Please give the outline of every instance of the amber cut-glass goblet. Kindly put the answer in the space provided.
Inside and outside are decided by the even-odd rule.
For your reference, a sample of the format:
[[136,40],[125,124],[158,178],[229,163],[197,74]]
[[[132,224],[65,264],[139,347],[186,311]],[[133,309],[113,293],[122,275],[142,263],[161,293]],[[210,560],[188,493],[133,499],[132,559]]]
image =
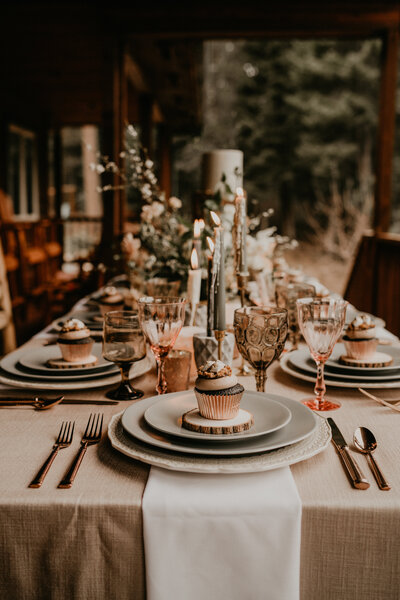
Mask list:
[[331,355],[333,348],[342,332],[345,322],[347,302],[343,300],[331,299],[302,298],[297,301],[299,327],[308,346],[312,357],[316,363],[317,369],[317,378],[314,390],[315,398],[303,400],[303,404],[316,411],[327,411],[336,409],[340,407],[340,403],[330,401],[325,399],[326,387],[324,377],[324,366],[326,361]]
[[167,387],[164,370],[165,360],[170,350],[173,346],[180,332],[184,322],[185,314],[185,305],[186,301],[184,298],[167,296],[165,297],[146,297],[139,299],[138,306],[141,326],[151,348],[157,362],[158,378],[156,389],[158,394],[165,394],[167,391]]
[[234,311],[234,328],[236,343],[240,353],[243,357],[255,370],[257,391],[263,392],[265,390],[266,372],[269,365],[280,356],[283,350],[288,333],[288,326],[287,309],[272,306],[263,306],[259,307],[243,307]]

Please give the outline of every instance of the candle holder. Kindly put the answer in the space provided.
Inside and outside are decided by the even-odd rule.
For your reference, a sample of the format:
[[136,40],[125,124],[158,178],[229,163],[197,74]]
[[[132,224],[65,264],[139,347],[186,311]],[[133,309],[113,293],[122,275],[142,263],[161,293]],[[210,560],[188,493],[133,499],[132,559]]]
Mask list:
[[[237,284],[240,295],[241,305],[242,309],[246,304],[246,295],[249,278],[249,273],[245,272],[238,272],[237,275]],[[252,370],[247,366],[242,355],[241,358],[241,362],[240,366],[237,370],[237,375],[242,376],[248,376],[252,374]]]
[[218,331],[220,330],[215,330],[214,333],[215,339],[217,340],[218,346],[218,360],[222,360],[222,344],[225,336],[225,332],[224,330]]
[[219,358],[218,349],[219,343],[215,336],[209,336],[204,333],[197,333],[193,335],[193,346],[195,363],[197,368],[203,365],[210,360],[221,360],[226,364],[230,366],[232,365],[235,340],[234,335],[231,333],[222,331],[221,333],[225,334],[221,341],[221,358]]
[[245,272],[247,273],[238,273],[237,276],[237,284],[240,295],[241,303],[241,307],[245,307],[246,301],[245,303],[246,297],[247,288],[249,277],[249,273]]

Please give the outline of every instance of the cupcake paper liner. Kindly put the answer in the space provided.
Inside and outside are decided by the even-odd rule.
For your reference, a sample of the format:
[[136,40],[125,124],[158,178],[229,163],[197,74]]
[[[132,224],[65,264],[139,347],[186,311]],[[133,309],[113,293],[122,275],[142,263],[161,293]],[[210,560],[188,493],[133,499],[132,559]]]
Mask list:
[[214,395],[209,393],[202,393],[195,389],[195,393],[197,400],[200,414],[205,418],[223,420],[234,418],[238,414],[240,402],[243,394],[243,390],[237,393],[231,394],[218,394]]
[[374,338],[373,339],[355,340],[343,340],[345,345],[346,351],[348,356],[355,359],[360,360],[366,359],[373,356],[375,352],[378,345],[378,339]]

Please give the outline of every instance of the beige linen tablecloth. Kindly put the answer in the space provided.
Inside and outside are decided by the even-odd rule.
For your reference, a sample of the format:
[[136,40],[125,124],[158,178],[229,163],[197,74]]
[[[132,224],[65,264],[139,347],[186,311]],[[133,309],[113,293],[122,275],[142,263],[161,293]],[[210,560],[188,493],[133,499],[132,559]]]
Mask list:
[[[26,408],[0,409],[0,537],[1,543],[0,598],[28,599],[35,598],[101,600],[144,599],[145,595],[141,502],[149,468],[114,451],[105,436],[100,445],[89,449],[73,486],[69,491],[56,488],[74,456],[92,407],[60,405],[47,412],[38,412]],[[390,492],[379,491],[368,468],[365,457],[358,454],[358,461],[371,482],[369,490],[355,490],[350,485],[332,445],[323,453],[292,468],[303,506],[301,553],[301,600],[398,600],[400,596],[400,456],[399,441],[400,415],[369,400],[356,391],[334,389],[329,394],[342,402],[341,410],[331,413],[349,442],[356,426],[365,425],[373,430],[379,442],[376,458],[393,486]],[[72,448],[60,452],[41,489],[28,489],[28,484],[49,452],[61,423],[65,419],[76,419],[76,433]],[[297,381],[284,374],[276,363],[269,370],[267,391],[300,399],[312,392],[312,385]],[[154,392],[155,376],[146,375],[134,382],[149,395]],[[96,406],[92,410],[104,412],[106,422],[124,406]],[[105,390],[68,393],[68,397],[101,397]],[[400,393],[394,389],[378,392],[382,397],[389,398]],[[253,377],[240,380],[249,389],[255,389]],[[25,390],[13,390],[13,395],[27,394]]]

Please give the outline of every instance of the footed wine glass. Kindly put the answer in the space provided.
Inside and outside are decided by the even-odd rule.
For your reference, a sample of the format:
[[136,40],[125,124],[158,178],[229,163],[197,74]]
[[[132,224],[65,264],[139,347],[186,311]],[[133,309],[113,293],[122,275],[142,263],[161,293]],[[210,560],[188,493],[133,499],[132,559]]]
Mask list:
[[266,371],[269,365],[280,356],[283,350],[288,333],[288,324],[287,309],[272,306],[263,306],[259,307],[243,307],[234,311],[234,329],[237,346],[242,356],[255,370],[255,374],[257,391],[265,392]]
[[106,360],[116,363],[119,367],[121,372],[121,382],[119,387],[106,393],[107,397],[118,400],[129,400],[141,398],[143,396],[143,392],[132,387],[129,378],[129,372],[133,363],[143,359],[146,355],[146,344],[139,320],[138,313],[134,311],[112,311],[104,314],[103,345],[103,355]]
[[291,345],[291,351],[296,350],[301,337],[299,328],[298,317],[298,313],[296,303],[297,299],[308,297],[316,297],[315,286],[301,282],[288,283],[282,282],[275,285],[275,297],[277,306],[286,308],[288,312],[289,338]]
[[326,361],[330,356],[335,345],[343,329],[345,322],[347,302],[343,300],[331,299],[302,298],[296,301],[298,312],[299,327],[308,346],[312,357],[316,361],[317,371],[317,378],[314,390],[315,398],[304,400],[303,404],[316,411],[327,411],[336,409],[341,406],[339,402],[333,402],[325,399],[326,387],[324,379],[324,366]]
[[170,350],[173,346],[180,332],[184,322],[185,314],[185,305],[186,301],[185,298],[164,296],[160,297],[146,297],[139,299],[138,306],[141,326],[153,352],[157,363],[158,379],[156,390],[158,394],[165,394],[167,391],[167,387],[164,370],[165,360]]

